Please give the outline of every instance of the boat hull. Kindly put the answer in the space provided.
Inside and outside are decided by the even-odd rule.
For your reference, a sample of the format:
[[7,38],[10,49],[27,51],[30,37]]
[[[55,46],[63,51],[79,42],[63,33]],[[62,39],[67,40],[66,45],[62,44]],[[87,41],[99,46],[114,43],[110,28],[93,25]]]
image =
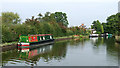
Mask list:
[[38,42],[27,43],[21,42],[18,43],[18,48],[27,48],[30,47],[28,48],[33,47],[31,48],[36,47],[46,45],[55,43],[54,42],[54,39],[49,39],[51,40],[46,40]]

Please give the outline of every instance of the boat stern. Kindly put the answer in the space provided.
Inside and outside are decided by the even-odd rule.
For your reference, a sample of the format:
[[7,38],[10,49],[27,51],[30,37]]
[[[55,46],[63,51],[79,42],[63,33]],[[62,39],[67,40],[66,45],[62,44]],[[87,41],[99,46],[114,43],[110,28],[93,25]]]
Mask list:
[[30,43],[19,42],[18,45],[18,47],[29,47],[30,45]]

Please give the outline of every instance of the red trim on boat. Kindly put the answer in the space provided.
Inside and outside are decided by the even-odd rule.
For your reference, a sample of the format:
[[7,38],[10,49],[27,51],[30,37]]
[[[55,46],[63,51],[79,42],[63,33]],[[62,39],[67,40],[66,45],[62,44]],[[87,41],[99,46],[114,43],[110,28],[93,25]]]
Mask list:
[[30,46],[28,45],[21,45],[24,46]]
[[[30,46],[28,45],[20,45],[23,46]],[[19,44],[18,46],[20,46]]]

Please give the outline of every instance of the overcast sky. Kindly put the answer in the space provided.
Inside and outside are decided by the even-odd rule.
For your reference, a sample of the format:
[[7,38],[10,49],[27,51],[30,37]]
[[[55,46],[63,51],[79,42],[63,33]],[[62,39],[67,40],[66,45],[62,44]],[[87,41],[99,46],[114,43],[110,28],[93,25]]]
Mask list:
[[[54,13],[55,12],[62,12],[66,13],[68,18],[69,24],[69,26],[78,26],[82,24],[82,23],[86,25],[87,27],[91,27],[90,26],[94,20],[100,20],[101,22],[105,22],[106,18],[111,15],[114,14],[116,14],[118,11],[118,1],[120,0],[0,0],[0,9],[2,6],[2,12],[8,12],[6,11],[18,13],[20,16],[23,22],[27,18],[31,18],[31,16],[36,16],[40,13],[44,14],[44,13],[49,11],[50,12]],[[1,13],[1,9],[0,11]]]

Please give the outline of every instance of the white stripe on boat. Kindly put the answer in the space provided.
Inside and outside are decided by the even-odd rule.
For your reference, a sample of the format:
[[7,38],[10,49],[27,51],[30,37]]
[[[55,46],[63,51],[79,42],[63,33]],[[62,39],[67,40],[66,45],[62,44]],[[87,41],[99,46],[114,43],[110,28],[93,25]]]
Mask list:
[[[27,43],[21,42],[22,45],[29,45],[31,43]],[[17,44],[20,45],[20,43]]]

